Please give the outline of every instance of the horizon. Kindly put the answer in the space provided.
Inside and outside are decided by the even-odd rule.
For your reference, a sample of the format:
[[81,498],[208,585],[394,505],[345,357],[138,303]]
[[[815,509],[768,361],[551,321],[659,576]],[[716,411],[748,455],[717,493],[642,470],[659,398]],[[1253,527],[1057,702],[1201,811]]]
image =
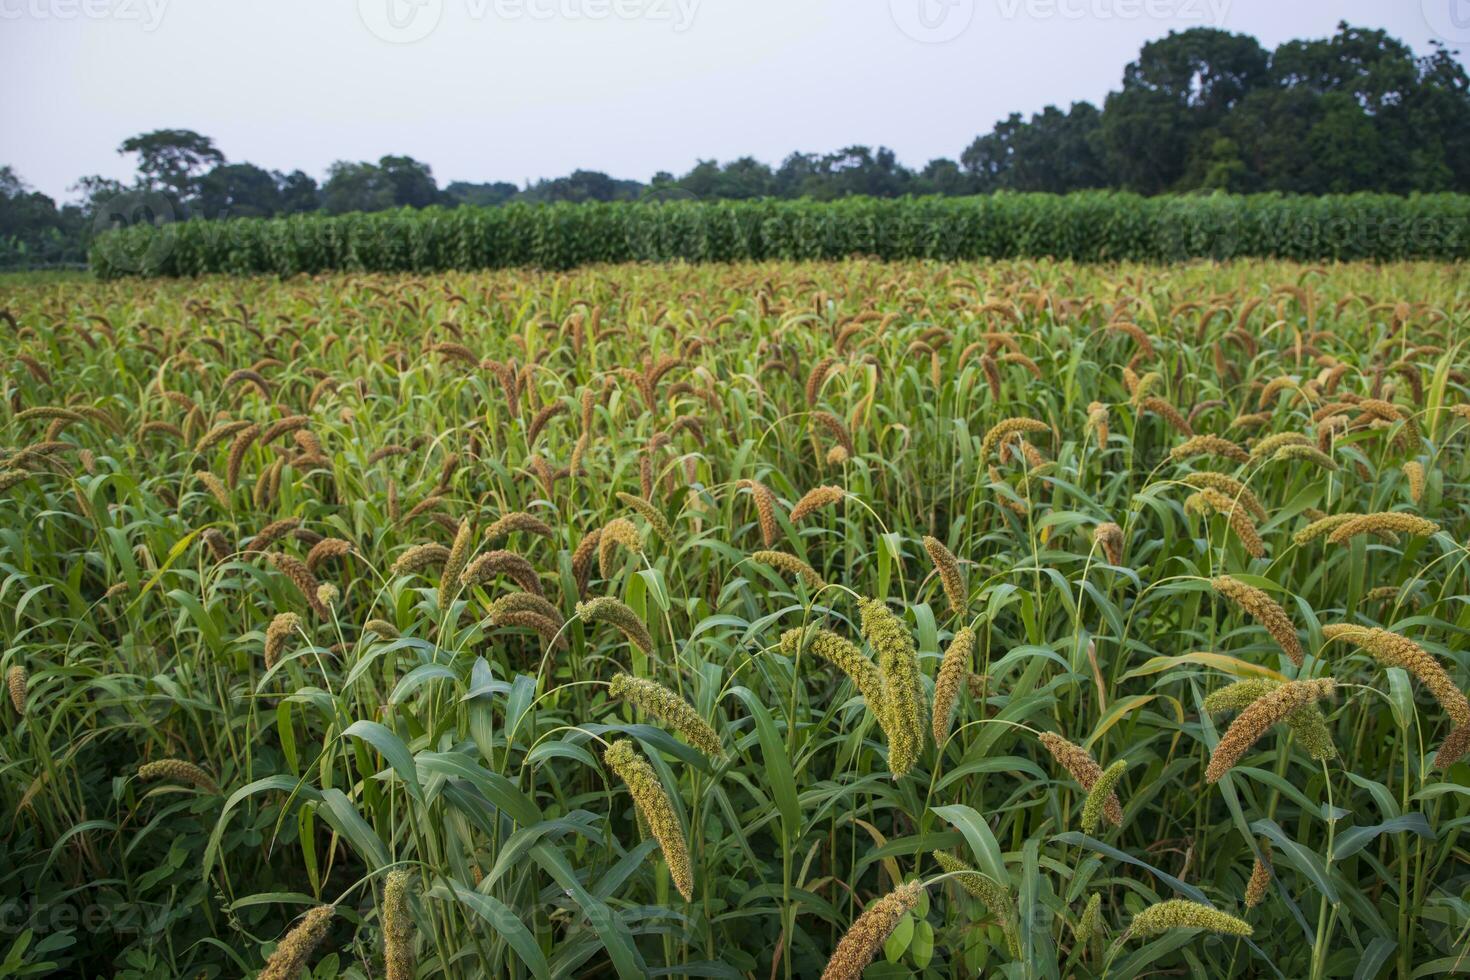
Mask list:
[[[213,138],[228,160],[321,178],[332,163],[404,154],[430,166],[439,185],[504,181],[520,187],[585,169],[647,184],[659,170],[682,175],[702,160],[752,157],[774,167],[793,152],[823,153],[854,145],[890,147],[903,165],[917,170],[935,158],[957,159],[964,147],[1015,111],[1026,118],[1048,105],[1100,104],[1144,42],[1203,25],[1254,36],[1269,51],[1288,40],[1330,36],[1339,22],[1384,30],[1424,56],[1438,40],[1463,64],[1470,23],[1460,28],[1442,0],[1424,0],[1387,10],[1366,2],[1285,6],[1254,0],[890,0],[851,13],[828,1],[788,11],[767,0],[736,6],[708,0],[362,0],[271,17],[258,9],[285,6],[271,0],[249,12],[162,0],[9,0],[0,10],[8,24],[0,51],[17,74],[58,79],[48,99],[6,102],[0,117],[14,141],[3,158],[28,185],[62,203],[79,199],[70,188],[84,175],[131,179],[134,159],[115,152],[124,138],[157,128],[189,128]],[[913,112],[914,88],[931,95],[934,112]],[[484,147],[478,134],[490,131],[500,134],[498,146]],[[493,58],[470,61],[465,52],[482,53],[488,38]],[[170,80],[192,72],[200,84],[182,87]],[[575,71],[546,72],[546,57]],[[97,77],[128,80],[99,90]],[[283,20],[308,29],[281,32]]]

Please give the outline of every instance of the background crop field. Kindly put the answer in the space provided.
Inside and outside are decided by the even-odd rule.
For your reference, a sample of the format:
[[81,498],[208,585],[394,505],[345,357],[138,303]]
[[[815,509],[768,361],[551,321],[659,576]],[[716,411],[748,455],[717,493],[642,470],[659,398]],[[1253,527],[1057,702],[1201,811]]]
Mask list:
[[1453,264],[1081,266],[1038,260],[983,264],[786,263],[311,278],[9,282],[5,287],[0,524],[0,813],[0,975],[234,976],[469,977],[785,977],[870,975],[1415,977],[1470,971],[1470,873],[1462,834],[1470,810],[1469,553],[1470,275]]

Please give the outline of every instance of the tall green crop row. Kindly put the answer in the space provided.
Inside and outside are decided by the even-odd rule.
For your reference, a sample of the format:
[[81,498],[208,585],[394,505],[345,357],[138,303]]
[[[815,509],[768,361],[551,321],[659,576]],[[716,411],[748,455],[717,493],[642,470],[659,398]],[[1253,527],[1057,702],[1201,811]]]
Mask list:
[[1334,260],[1463,259],[1470,255],[1470,197],[1450,194],[1403,197],[1367,194],[1306,198],[1276,195],[1143,197],[1111,191],[1067,195],[1013,194],[965,198],[849,199],[837,202],[786,201],[603,203],[446,210],[435,208],[325,217],[313,215],[128,227],[99,235],[89,257],[98,276],[192,276],[211,273],[290,275],[338,270],[413,273],[515,267],[566,269],[588,264],[648,261],[729,262],[753,260],[829,260],[861,255],[886,260],[925,259],[955,260],[1050,257],[1080,261],[1175,261],[1194,258],[1272,257],[1307,261]]

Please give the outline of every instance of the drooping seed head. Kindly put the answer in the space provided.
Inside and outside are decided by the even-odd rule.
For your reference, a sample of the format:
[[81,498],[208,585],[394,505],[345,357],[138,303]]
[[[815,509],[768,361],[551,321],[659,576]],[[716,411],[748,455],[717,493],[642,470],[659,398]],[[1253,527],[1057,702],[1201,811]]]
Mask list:
[[291,634],[297,631],[301,625],[300,617],[295,612],[282,612],[273,618],[266,631],[264,649],[264,661],[267,669],[274,668]]
[[[1090,791],[1103,774],[1103,770],[1087,750],[1052,732],[1042,732],[1038,737],[1056,761],[1063,766],[1084,789]],[[1123,815],[1121,804],[1114,792],[1110,792],[1103,803],[1103,814],[1116,826],[1121,826]]]
[[623,739],[615,742],[604,751],[604,760],[625,784],[637,808],[659,845],[676,888],[686,901],[693,901],[693,878],[683,829],[658,777],[651,765],[639,754],[630,740]]
[[587,623],[605,623],[614,627],[624,634],[630,642],[646,653],[653,650],[653,640],[644,623],[632,609],[615,597],[605,596],[578,603],[576,607],[576,615]]
[[323,905],[309,910],[299,924],[282,939],[258,976],[256,980],[297,980],[312,954],[325,936],[329,923],[335,912],[335,906]]
[[931,536],[924,536],[923,545],[931,559],[939,576],[952,613],[963,615],[968,604],[968,598],[963,576],[956,558],[942,542]]
[[188,784],[212,793],[217,792],[217,786],[211,777],[200,767],[188,761],[179,759],[163,759],[143,764],[137,771],[138,778],[145,781],[165,779]]
[[386,879],[382,917],[382,925],[384,936],[384,957],[387,980],[414,980],[413,922],[409,907],[408,894],[411,875],[407,870],[399,869],[389,873]]
[[899,886],[872,904],[855,920],[841,940],[824,970],[821,980],[861,980],[863,972],[905,914],[917,906],[924,888],[920,882],[910,882]]
[[1129,935],[1141,938],[1155,936],[1174,929],[1191,928],[1231,935],[1248,937],[1254,933],[1249,924],[1229,914],[1196,902],[1178,899],[1173,899],[1151,905],[1135,916],[1129,928]]
[[975,642],[975,632],[967,627],[956,632],[944,654],[939,671],[936,676],[932,714],[932,732],[936,745],[942,745],[948,736],[961,684],[969,673]]
[[602,579],[610,579],[614,570],[614,562],[616,550],[620,546],[635,554],[642,553],[642,539],[636,527],[627,519],[619,517],[611,520],[604,525],[599,536],[597,546],[599,573]]
[[781,551],[765,550],[751,553],[751,559],[758,563],[797,577],[813,592],[818,591],[824,587],[825,583],[820,574],[808,564],[795,556]]
[[1082,814],[1082,832],[1089,836],[1094,835],[1103,812],[1115,797],[1115,787],[1126,770],[1126,761],[1119,759],[1108,767],[1096,781],[1089,791],[1084,803]]
[[7,670],[6,679],[7,688],[10,701],[16,713],[23,716],[25,712],[29,674],[24,666],[17,664],[12,666]]
[[1263,841],[1260,855],[1255,858],[1244,896],[1245,908],[1255,908],[1265,899],[1273,876],[1269,843]]
[[1441,705],[1457,727],[1470,725],[1470,703],[1440,662],[1425,649],[1407,638],[1377,627],[1370,628],[1349,624],[1331,624],[1321,627],[1325,640],[1343,639],[1368,653],[1383,666],[1402,668],[1417,678]]
[[1236,717],[1215,747],[1206,770],[1206,782],[1215,783],[1274,725],[1296,710],[1313,704],[1318,700],[1332,695],[1335,683],[1332,677],[1311,680],[1293,681],[1281,684],[1253,701]]
[[839,487],[833,486],[820,486],[808,491],[793,507],[790,513],[789,518],[792,523],[796,523],[818,510],[841,501],[846,495],[846,491]]
[[1210,581],[1214,589],[1249,614],[1266,629],[1299,668],[1303,662],[1303,651],[1294,626],[1283,608],[1262,590],[1228,576],[1218,576]]
[[620,672],[613,677],[609,689],[610,695],[623,699],[662,722],[704,754],[717,761],[725,759],[725,752],[718,736],[710,725],[698,713],[695,708],[673,691],[651,680],[636,677]]
[[890,741],[890,767],[896,775],[906,774],[914,765],[923,746],[925,706],[917,655],[912,637],[903,624],[883,602],[869,599],[859,599],[861,632],[876,654],[877,663],[884,682],[885,709],[889,716],[888,732]]

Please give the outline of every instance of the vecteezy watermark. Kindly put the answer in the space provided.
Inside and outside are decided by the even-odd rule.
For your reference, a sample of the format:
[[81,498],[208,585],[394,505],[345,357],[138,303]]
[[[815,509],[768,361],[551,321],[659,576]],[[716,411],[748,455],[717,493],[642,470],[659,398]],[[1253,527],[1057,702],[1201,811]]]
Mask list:
[[1470,0],[1420,0],[1424,18],[1430,30],[1442,40],[1453,43],[1470,43]]
[[1144,20],[1171,21],[1222,27],[1229,12],[1230,0],[994,0],[1001,17],[1007,20],[1023,18],[1034,20],[1060,19],[1065,20],[1123,21]]
[[7,21],[33,20],[66,22],[79,20],[132,22],[140,24],[144,32],[152,32],[160,25],[170,0],[0,0],[0,20]]
[[[542,22],[557,20],[574,22],[639,21],[670,24],[676,34],[691,28],[701,0],[455,0],[456,10],[473,22],[492,20],[503,22],[529,21]],[[427,38],[444,20],[446,0],[357,0],[360,19],[373,35],[389,43],[408,44]]]
[[398,44],[407,44],[422,40],[437,28],[443,16],[443,0],[358,0],[358,11],[362,22],[373,35],[386,42]]
[[[139,226],[149,226],[157,230],[177,220],[174,207],[168,196],[160,192],[141,190],[125,192],[108,199],[99,205],[93,217],[93,237],[112,231],[120,231]],[[162,233],[122,239],[109,253],[108,262],[120,272],[135,273],[157,268],[173,249],[173,238]]]
[[905,35],[918,42],[935,44],[948,42],[958,37],[970,26],[975,14],[975,0],[889,0],[890,14],[895,24]]

